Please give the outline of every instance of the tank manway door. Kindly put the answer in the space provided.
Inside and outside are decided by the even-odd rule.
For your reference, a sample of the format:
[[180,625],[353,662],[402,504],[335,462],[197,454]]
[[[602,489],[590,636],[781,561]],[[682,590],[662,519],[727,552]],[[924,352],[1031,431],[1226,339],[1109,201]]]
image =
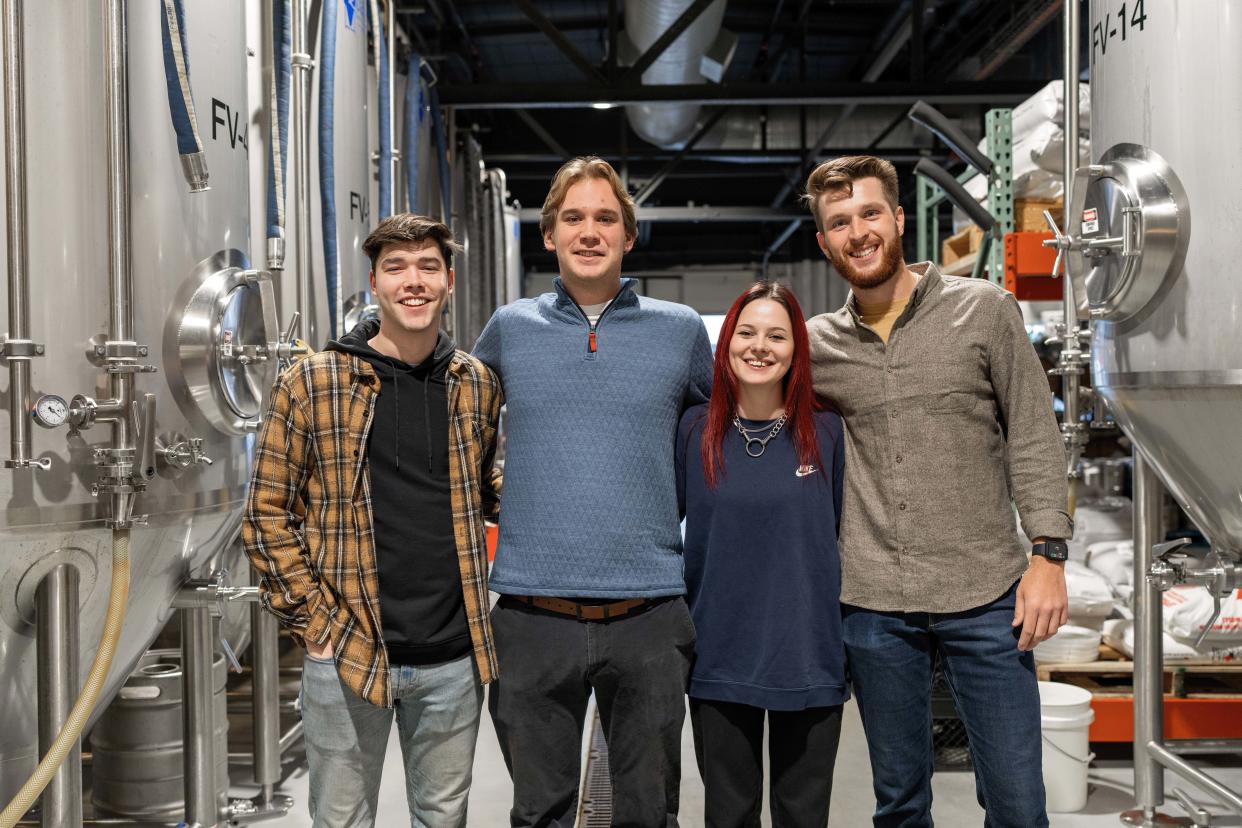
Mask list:
[[1122,143],[1107,150],[1098,163],[1079,168],[1072,193],[1068,245],[1068,269],[1074,281],[1080,310],[1089,309],[1089,318],[1121,323],[1136,317],[1167,289],[1183,268],[1190,232],[1190,216],[1187,198],[1179,179],[1162,157],[1142,145]]
[[200,265],[185,292],[190,294],[179,319],[175,321],[179,377],[170,377],[201,416],[218,430],[227,434],[240,434],[257,430],[267,396],[276,376],[281,336],[277,326],[274,290],[268,272],[245,269],[242,254],[232,251],[218,254]]

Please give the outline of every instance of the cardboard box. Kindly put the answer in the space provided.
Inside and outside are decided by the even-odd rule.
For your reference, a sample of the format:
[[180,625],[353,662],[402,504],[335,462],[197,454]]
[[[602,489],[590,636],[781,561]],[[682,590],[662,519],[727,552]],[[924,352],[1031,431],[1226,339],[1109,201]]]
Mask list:
[[977,225],[972,224],[942,242],[941,259],[941,265],[946,267],[980,248],[983,232]]
[[1047,224],[1043,214],[1044,209],[1051,213],[1059,228],[1064,226],[1062,218],[1063,204],[1060,199],[1053,200],[1041,199],[1015,199],[1014,212],[1015,232],[1050,232],[1051,228]]

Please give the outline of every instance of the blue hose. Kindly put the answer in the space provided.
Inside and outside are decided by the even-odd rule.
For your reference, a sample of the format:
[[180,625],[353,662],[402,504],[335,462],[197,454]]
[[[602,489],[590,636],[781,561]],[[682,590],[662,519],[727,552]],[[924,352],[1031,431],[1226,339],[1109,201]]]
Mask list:
[[390,80],[388,74],[389,56],[382,17],[378,17],[375,23],[375,31],[379,44],[378,112],[379,120],[379,164],[378,175],[379,219],[382,220],[391,214],[392,192],[392,164],[393,150],[390,133],[392,115],[389,103]]
[[320,192],[323,246],[330,328],[335,337],[337,330],[338,259],[334,169],[334,92],[337,24],[337,1],[326,0],[322,3],[321,26],[321,67],[319,93],[319,138]]
[[291,61],[291,0],[276,0],[273,4],[273,37],[274,73],[270,106],[272,120],[268,146],[267,207],[266,211],[269,267],[283,267],[283,248],[278,256],[273,254],[272,246],[283,247],[285,219],[286,178],[289,120],[289,110],[292,68]]
[[191,88],[185,32],[185,20],[183,0],[163,0],[161,12],[161,27],[166,86],[170,113],[184,175],[191,192],[208,191],[208,169],[198,128]]
[[443,212],[443,221],[447,224],[451,224],[452,218],[452,184],[450,178],[445,132],[438,91],[436,86],[432,86],[430,90],[430,100],[434,135],[439,165],[440,188]]
[[418,166],[420,142],[425,107],[424,92],[420,74],[421,58],[416,52],[409,57],[405,95],[405,136],[404,140],[405,154],[406,186],[409,212],[418,213]]

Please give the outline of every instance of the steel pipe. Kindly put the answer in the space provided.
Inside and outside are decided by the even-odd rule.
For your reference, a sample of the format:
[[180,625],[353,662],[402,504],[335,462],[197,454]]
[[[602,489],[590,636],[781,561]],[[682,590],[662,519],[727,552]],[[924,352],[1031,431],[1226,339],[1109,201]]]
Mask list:
[[[1088,434],[1085,424],[1081,422],[1082,410],[1080,392],[1082,374],[1085,370],[1083,342],[1079,335],[1078,307],[1073,282],[1069,275],[1068,251],[1061,257],[1064,263],[1063,290],[1063,314],[1064,330],[1058,368],[1062,381],[1063,412],[1062,431],[1067,451],[1067,476],[1072,480],[1078,477],[1078,467]],[[1064,183],[1062,225],[1070,232],[1070,194],[1073,187],[1078,166],[1079,96],[1079,72],[1080,8],[1078,2],[1065,2],[1063,16],[1064,83],[1063,98],[1064,126]],[[1075,507],[1076,487],[1071,486],[1069,508],[1071,515]]]
[[1134,510],[1133,522],[1134,542],[1133,580],[1134,588],[1134,650],[1133,695],[1135,801],[1145,815],[1151,816],[1164,801],[1163,770],[1143,746],[1163,741],[1162,605],[1160,590],[1147,579],[1152,560],[1152,548],[1164,538],[1162,501],[1163,487],[1154,469],[1141,452],[1135,449],[1133,466]]
[[[5,193],[7,225],[8,316],[9,329],[7,340],[14,343],[28,341],[30,334],[27,218],[23,67],[22,0],[3,0],[4,80]],[[28,414],[30,389],[30,357],[13,354],[6,348],[9,371],[9,414],[11,434],[10,466],[20,467],[29,463],[31,452],[31,419]]]
[[1159,742],[1154,740],[1145,744],[1145,751],[1161,765],[1168,768],[1187,781],[1195,785],[1212,796],[1220,803],[1238,815],[1242,815],[1242,797],[1211,776],[1203,772],[1169,750]]
[[[1077,2],[1065,2],[1063,8],[1064,87],[1063,92],[1064,132],[1063,205],[1062,224],[1069,232],[1070,220],[1069,211],[1070,195],[1079,161],[1078,153],[1079,111],[1079,73],[1080,8]],[[1064,279],[1064,318],[1067,325],[1073,320],[1077,325],[1077,306],[1074,300],[1072,280]],[[1065,403],[1067,414],[1071,402],[1067,399]]]
[[1163,742],[1164,746],[1170,751],[1177,754],[1231,754],[1242,753],[1242,739],[1182,739]]
[[220,820],[220,810],[215,787],[215,747],[214,743],[212,670],[214,654],[213,618],[210,605],[182,607],[182,632],[184,773],[186,823],[203,828],[217,826]]
[[[37,673],[39,753],[44,756],[52,746],[69,717],[79,691],[79,573],[75,566],[62,563],[52,568],[36,589]],[[75,828],[82,825],[82,752],[79,738],[42,794],[40,817],[42,828]]]
[[[397,144],[396,91],[396,56],[395,52],[396,42],[396,17],[394,12],[395,0],[386,0],[385,6],[387,53],[388,58],[386,70],[388,75],[387,102],[389,115],[388,124],[388,141],[390,149],[390,178],[388,215],[394,215],[397,211],[398,200],[396,193],[401,157]],[[408,82],[418,83],[416,77]]]
[[311,229],[312,225],[310,183],[311,170],[310,141],[311,118],[310,114],[311,78],[314,62],[309,50],[309,17],[308,0],[292,0],[291,64],[293,68],[290,126],[293,162],[294,196],[294,222],[296,239],[295,270],[297,308],[303,324],[298,333],[314,347],[319,346],[315,296],[311,265],[312,249]]
[[253,748],[254,782],[260,786],[265,801],[270,800],[272,789],[280,780],[281,763],[280,746],[280,694],[279,681],[278,624],[274,616],[257,602],[250,605],[252,646]]

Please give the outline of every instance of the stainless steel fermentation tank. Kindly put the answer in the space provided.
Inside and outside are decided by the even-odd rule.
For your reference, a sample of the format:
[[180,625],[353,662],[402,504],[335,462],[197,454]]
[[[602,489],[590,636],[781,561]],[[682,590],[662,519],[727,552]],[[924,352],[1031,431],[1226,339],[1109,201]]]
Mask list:
[[[239,528],[254,430],[276,368],[277,334],[273,292],[265,274],[251,271],[247,153],[256,127],[249,120],[244,4],[187,2],[180,22],[210,190],[190,193],[172,126],[161,36],[162,4],[133,2],[128,8],[128,257],[133,296],[127,296],[137,364],[154,369],[133,374],[137,395],[154,394],[155,473],[132,510],[147,521],[132,528],[132,581],[124,630],[97,713],[115,693],[173,611],[169,603],[186,578],[226,567],[242,582],[248,569],[231,542]],[[108,175],[104,17],[96,4],[27,2],[25,6],[24,87],[30,338],[45,348],[31,360],[31,399],[59,394],[80,413],[108,395],[105,337],[117,298],[109,290]],[[7,802],[36,760],[35,589],[54,564],[68,563],[79,572],[80,676],[90,664],[102,625],[110,577],[108,501],[91,493],[97,478],[95,450],[108,446],[107,426],[72,431],[64,427],[32,430],[32,456],[50,462],[47,471],[29,468],[0,473],[0,671],[6,677],[0,698],[0,797]],[[241,630],[247,609],[239,604],[232,627]],[[13,423],[0,413],[0,431],[8,434]]]
[[[324,311],[320,316],[322,336],[310,344],[316,349],[345,332],[347,315],[352,323],[358,309],[369,302],[369,264],[360,247],[378,219],[378,206],[371,197],[371,182],[375,170],[367,125],[377,117],[368,96],[368,73],[375,70],[369,66],[368,49],[369,6],[366,0],[336,0],[334,34],[329,37],[322,24],[327,3],[321,4],[315,31],[315,67],[312,92],[312,206],[314,274],[328,274],[323,235],[331,233],[331,224],[325,225],[324,198],[332,204],[335,220],[334,240],[337,278],[334,315],[327,312],[326,280],[321,275],[316,282],[324,288]],[[331,133],[332,181],[330,191],[325,189],[323,155],[328,134],[324,127],[322,86],[329,64],[333,73]],[[336,330],[329,331],[328,316],[336,319]],[[335,42],[331,61],[327,50]]]
[[1144,243],[1141,255],[1128,257],[1118,247],[1095,259],[1079,252],[1095,322],[1092,367],[1094,385],[1108,398],[1119,422],[1143,449],[1166,484],[1218,551],[1242,553],[1242,338],[1236,334],[1242,312],[1242,292],[1233,273],[1242,257],[1241,208],[1236,195],[1242,187],[1242,158],[1234,150],[1242,132],[1242,2],[1231,0],[1176,4],[1150,3],[1125,4],[1093,0],[1088,38],[1091,50],[1092,145],[1099,171],[1080,175],[1090,186],[1075,189],[1086,197],[1081,233],[1083,240],[1129,236]]
[[[1126,815],[1132,825],[1155,825],[1163,796],[1162,765],[1172,769],[1232,810],[1242,814],[1242,800],[1175,755],[1197,746],[1163,744],[1161,710],[1160,591],[1176,583],[1201,583],[1219,597],[1242,584],[1242,369],[1242,289],[1233,273],[1242,257],[1242,158],[1237,151],[1242,122],[1242,0],[1209,0],[1181,3],[1092,0],[1084,40],[1090,51],[1093,163],[1077,171],[1068,215],[1068,261],[1081,317],[1092,319],[1091,363],[1093,383],[1139,451],[1143,494],[1136,498],[1136,721],[1136,796],[1140,811]],[[1182,558],[1162,540],[1153,488],[1163,483],[1210,541],[1213,552],[1206,561]]]

